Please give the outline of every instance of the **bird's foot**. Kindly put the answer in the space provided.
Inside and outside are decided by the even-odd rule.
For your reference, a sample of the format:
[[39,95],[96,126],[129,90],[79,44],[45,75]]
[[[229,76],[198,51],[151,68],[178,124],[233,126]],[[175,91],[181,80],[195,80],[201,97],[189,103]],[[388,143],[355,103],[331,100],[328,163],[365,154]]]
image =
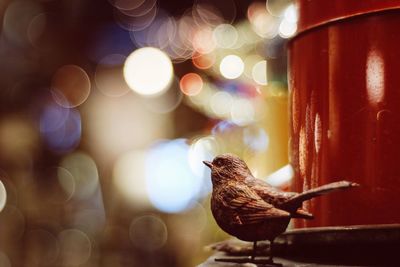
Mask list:
[[276,263],[271,259],[258,259],[250,257],[232,257],[228,258],[215,258],[215,261],[219,262],[238,263],[251,263],[267,267],[281,267],[282,265],[283,264]]

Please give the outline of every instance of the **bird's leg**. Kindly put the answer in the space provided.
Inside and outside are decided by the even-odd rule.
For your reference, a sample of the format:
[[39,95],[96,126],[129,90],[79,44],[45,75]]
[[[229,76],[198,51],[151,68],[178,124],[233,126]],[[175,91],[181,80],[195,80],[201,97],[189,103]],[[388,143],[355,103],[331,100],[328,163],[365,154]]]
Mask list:
[[254,261],[257,253],[256,251],[257,249],[257,241],[254,241],[253,244],[253,249],[251,257],[251,260]]
[[271,239],[270,242],[270,255],[269,259],[270,263],[273,263],[273,249],[274,239]]

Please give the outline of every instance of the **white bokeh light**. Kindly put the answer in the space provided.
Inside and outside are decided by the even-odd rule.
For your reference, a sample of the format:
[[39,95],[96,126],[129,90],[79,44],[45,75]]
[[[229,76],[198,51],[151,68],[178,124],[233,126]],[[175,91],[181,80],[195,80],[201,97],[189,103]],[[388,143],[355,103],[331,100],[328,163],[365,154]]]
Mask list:
[[114,166],[113,173],[113,182],[116,187],[124,198],[131,204],[137,207],[147,207],[149,203],[147,191],[142,189],[146,187],[145,174],[145,161],[146,155],[145,151],[138,150],[134,150],[120,156],[116,162]]
[[271,186],[278,187],[282,186],[287,183],[292,179],[294,175],[294,171],[291,165],[289,164],[288,164],[277,170],[271,174],[266,178],[266,180]]
[[189,165],[194,174],[200,177],[204,177],[205,174],[210,174],[210,169],[203,164],[203,160],[212,161],[217,154],[218,146],[217,142],[213,136],[207,136],[197,139],[191,146],[189,152]]
[[263,60],[258,62],[253,66],[252,71],[252,75],[253,79],[257,84],[262,85],[267,85],[268,81],[267,80],[267,61],[265,60]]
[[216,42],[217,46],[221,47],[222,48],[230,48],[235,45],[236,42],[238,38],[238,34],[236,28],[233,26],[229,24],[219,24],[213,31],[213,36]]
[[145,47],[136,50],[126,58],[123,73],[124,71],[124,77],[129,87],[138,94],[148,96],[156,95],[160,94],[168,89],[173,79],[173,66],[171,60],[167,54],[156,48],[150,47]]
[[161,211],[171,213],[175,213],[183,211],[193,206],[200,192],[203,183],[202,179],[193,173],[189,165],[188,159],[189,147],[183,138],[171,141],[167,141],[156,144],[153,148],[151,148],[146,159],[146,186],[150,201],[154,207]]
[[295,5],[294,4],[290,4],[285,10],[283,15],[285,20],[295,23],[298,21],[298,13]]
[[232,105],[231,114],[231,118],[234,123],[240,126],[244,126],[249,124],[253,122],[255,118],[255,110],[251,102],[247,99],[235,99],[235,100]]
[[2,211],[6,203],[7,196],[6,191],[6,190],[3,184],[0,179],[0,212]]
[[247,127],[243,129],[243,142],[250,148],[255,151],[261,152],[267,150],[267,149],[269,145],[269,137],[265,130],[262,128],[254,125],[251,127]]
[[233,100],[232,96],[227,92],[223,91],[217,91],[212,97],[210,103],[211,110],[218,116],[226,116],[230,113]]
[[223,76],[228,79],[235,79],[241,76],[244,70],[244,63],[242,59],[239,56],[235,55],[229,55],[225,57],[221,60],[220,67],[220,71],[222,75]]
[[284,19],[283,19],[279,27],[279,35],[283,38],[289,38],[293,36],[296,33],[297,29],[297,23]]

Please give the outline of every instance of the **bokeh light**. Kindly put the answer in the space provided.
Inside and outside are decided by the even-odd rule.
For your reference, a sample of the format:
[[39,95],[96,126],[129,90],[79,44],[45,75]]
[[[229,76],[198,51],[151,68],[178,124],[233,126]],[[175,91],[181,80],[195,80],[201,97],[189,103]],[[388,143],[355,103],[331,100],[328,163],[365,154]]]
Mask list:
[[186,95],[192,96],[195,95],[199,94],[203,87],[203,81],[202,79],[198,74],[194,73],[187,73],[181,78],[180,83],[180,88],[182,92]]
[[162,211],[171,213],[180,212],[194,205],[194,204],[202,185],[202,180],[192,173],[191,169],[188,162],[188,155],[189,147],[183,138],[171,141],[165,141],[152,146],[146,159],[146,187],[152,204],[158,209]]
[[46,28],[47,24],[47,18],[45,13],[40,13],[33,18],[30,23],[27,30],[27,36],[29,41],[33,46],[37,46],[39,42],[40,38],[43,34]]
[[46,191],[45,200],[47,204],[52,205],[63,205],[67,203],[71,199],[73,194],[75,190],[75,186],[73,178],[70,172],[64,168],[52,166],[47,168],[41,172],[41,178],[46,180]]
[[[153,100],[154,97],[148,98],[142,98],[132,93],[124,96],[125,97],[111,98],[107,97],[102,94],[93,95],[90,101],[84,110],[85,119],[91,122],[86,129],[86,135],[90,141],[90,146],[98,158],[113,162],[120,156],[130,150],[144,148],[161,138],[166,138],[171,135],[171,113],[155,113],[145,106],[146,100]],[[173,90],[173,93],[180,92],[179,88],[178,90]],[[159,96],[164,99],[165,94]],[[157,102],[158,96],[155,100]]]
[[252,71],[252,75],[253,79],[257,84],[262,85],[266,85],[268,84],[267,77],[267,61],[265,60],[263,60],[258,62],[253,66]]
[[139,47],[155,47],[161,49],[166,53],[173,59],[179,56],[172,48],[174,42],[177,35],[177,22],[174,17],[170,16],[165,10],[159,9],[155,18],[150,25],[142,30],[138,31],[131,31],[130,36],[133,42]]
[[235,20],[237,13],[237,7],[234,0],[215,1],[213,0],[196,0],[193,10],[193,17],[196,19],[197,23],[206,23],[206,24],[214,27],[222,23],[231,23]]
[[221,47],[222,48],[230,48],[234,46],[238,38],[238,34],[236,28],[233,26],[229,24],[219,24],[213,31],[213,36],[216,42],[217,46]]
[[279,29],[279,33],[282,38],[287,38],[291,37],[295,34],[297,30],[297,26],[298,16],[296,6],[293,4],[289,5],[283,12],[283,18],[280,24]]
[[297,24],[288,20],[284,19],[280,24],[279,28],[279,32],[280,36],[284,38],[288,38],[292,36],[296,33],[297,28]]
[[61,261],[63,266],[78,266],[87,262],[91,255],[92,249],[92,245],[90,240],[88,236],[83,232],[79,230],[75,229],[67,229],[59,233],[58,237],[60,244],[60,255]]
[[56,104],[53,102],[51,102],[46,105],[40,117],[40,132],[45,141],[50,148],[56,152],[64,153],[73,150],[79,143],[81,136],[81,120],[80,113],[75,109],[69,109]]
[[221,13],[215,5],[211,5],[205,2],[209,0],[198,0],[196,5],[194,5],[191,12],[194,20],[197,26],[204,25],[208,26],[213,27],[223,22],[222,14]]
[[104,211],[103,207],[96,207],[92,208],[81,209],[77,211],[74,218],[73,227],[84,232],[89,236],[95,236],[101,233],[104,229],[106,220]]
[[220,67],[220,71],[223,76],[228,79],[235,79],[239,77],[240,77],[244,70],[244,64],[242,60],[239,56],[235,55],[229,55],[225,57],[221,60]]
[[7,195],[6,190],[4,186],[4,185],[0,179],[0,212],[4,209],[7,199]]
[[110,3],[115,7],[121,10],[130,10],[139,8],[146,0],[109,0]]
[[114,9],[114,17],[119,26],[128,31],[136,31],[143,30],[151,24],[155,18],[157,13],[158,7],[156,4],[156,0],[147,0],[141,5],[136,8],[130,9],[118,8],[118,7]]
[[193,52],[192,62],[195,67],[199,69],[204,70],[211,68],[214,63],[215,63],[216,59],[216,53],[202,54],[195,52],[194,54]]
[[231,109],[233,101],[233,97],[227,92],[223,91],[219,91],[214,94],[211,99],[210,104],[211,109],[217,116],[221,117],[225,117],[229,116]]
[[269,137],[264,129],[260,127],[253,125],[254,126],[244,128],[243,133],[243,140],[246,145],[247,146],[254,151],[261,152],[267,150],[267,149],[269,145]]
[[252,28],[257,35],[263,38],[273,39],[277,35],[278,31],[279,22],[277,18],[272,15],[267,11],[266,7],[263,3],[259,2],[253,2],[249,7],[247,13],[248,18],[251,24]]
[[212,128],[211,133],[214,135],[220,136],[225,133],[230,132],[238,128],[238,126],[234,123],[230,121],[226,120],[223,120],[219,122]]
[[193,42],[192,40],[194,50],[202,54],[205,54],[210,53],[215,49],[216,45],[215,41],[213,37],[213,32],[210,28],[206,27],[196,30],[196,31],[193,36]]
[[261,56],[252,54],[244,58],[244,62],[245,66],[244,73],[247,78],[252,79],[253,79],[253,71],[254,65],[261,61],[262,61],[265,59]]
[[127,85],[125,81],[123,76],[122,65],[126,58],[124,55],[118,54],[110,54],[101,59],[101,60],[97,66],[95,74],[95,79],[96,87],[105,95],[111,97],[119,97],[124,95],[130,91],[130,89]]
[[[0,181],[3,185],[5,189],[5,195],[2,195],[4,201],[5,201],[4,205],[5,204],[2,209],[6,209],[4,208],[8,205],[9,207],[10,205],[14,206],[18,205],[18,197],[17,193],[18,193],[17,189],[15,186],[14,182],[12,182],[6,173],[0,169],[0,176],[1,180]],[[4,196],[6,196],[5,200],[4,197]]]
[[183,94],[181,90],[179,90],[179,85],[177,79],[173,79],[172,83],[170,88],[162,94],[146,98],[142,98],[141,101],[146,109],[154,113],[160,114],[164,114],[169,113],[173,111],[178,107],[181,102],[183,98]]
[[167,242],[168,234],[167,227],[163,221],[159,217],[152,215],[145,215],[134,219],[131,223],[129,229],[129,235],[132,242],[134,246],[142,250],[150,251],[154,251],[161,248]]
[[[134,17],[140,17],[145,15],[157,8],[157,0],[144,0],[146,1],[139,0],[130,1],[124,0],[117,1],[114,2],[118,4],[117,5],[116,8],[121,12],[129,16]],[[124,2],[124,6],[121,6],[122,2]],[[139,1],[142,3],[138,4]]]
[[284,14],[284,19],[290,21],[288,22],[296,23],[298,20],[298,12],[295,5],[293,4],[291,4],[285,9]]
[[150,47],[146,47],[135,50],[126,60],[124,67],[124,76],[127,83],[132,90],[141,95],[148,96],[156,95],[161,93],[168,89],[173,77],[173,68],[171,60],[165,53],[158,49]]
[[274,16],[277,17],[281,17],[283,14],[285,10],[293,1],[291,0],[267,0],[266,5],[266,7],[269,13]]
[[215,156],[217,156],[219,150],[217,142],[213,136],[206,136],[197,139],[191,144],[188,156],[189,164],[191,169],[194,174],[205,179],[209,179],[207,177],[210,173],[209,168],[204,165],[203,160],[212,161]]
[[56,73],[54,74],[51,86],[52,90],[56,93],[53,93],[54,100],[61,106],[68,108],[72,107],[76,107],[82,104],[88,97],[90,93],[91,84],[89,78],[87,74],[83,69],[78,66],[74,65],[65,65],[58,69]]
[[134,150],[124,154],[118,158],[114,166],[113,171],[113,182],[116,187],[123,197],[129,204],[138,208],[144,208],[150,205],[148,194],[146,189],[145,170],[146,151]]
[[188,97],[189,103],[190,104],[202,110],[203,109],[208,105],[209,99],[212,95],[213,91],[210,87],[208,83],[204,83],[203,85],[203,89],[201,90],[199,94],[191,96]]
[[269,175],[266,179],[267,182],[272,186],[277,187],[281,187],[289,183],[291,179],[292,179],[294,175],[294,171],[292,166],[289,164],[287,165],[286,165]]
[[43,25],[37,20],[39,15],[43,13],[43,10],[39,3],[32,1],[26,1],[19,0],[10,2],[4,14],[3,19],[2,28],[6,38],[17,45],[22,46],[32,44],[31,42],[36,40],[42,33],[44,29]]
[[[62,171],[60,169],[59,175],[59,179],[63,181],[68,181],[69,172],[74,179],[75,189],[73,196],[79,199],[91,197],[98,188],[98,173],[96,165],[92,158],[86,154],[82,152],[75,152],[68,155],[62,160],[61,165],[64,169],[68,170],[68,172]],[[73,188],[70,184],[66,186],[66,190],[70,190]]]
[[[287,116],[285,108],[277,109],[276,105],[285,106],[287,94],[285,47],[297,21],[296,9],[285,0],[256,1],[204,0],[165,2],[154,0],[106,0],[89,9],[86,1],[16,0],[0,2],[2,18],[0,49],[2,74],[0,96],[2,102],[0,114],[0,266],[140,266],[197,266],[211,255],[202,247],[226,238],[217,228],[209,209],[209,197],[212,187],[209,169],[201,162],[222,153],[235,153],[245,160],[255,175],[262,177],[287,164],[287,141],[284,132]],[[284,170],[276,183],[273,175],[267,178],[273,184],[286,186]],[[319,136],[315,134],[314,146],[318,149]],[[316,133],[320,122],[315,116]]]
[[75,191],[76,185],[74,178],[70,171],[66,169],[61,167],[56,167],[57,173],[57,179],[59,183],[59,184],[64,192],[64,197],[63,202],[66,202],[71,199]]
[[232,121],[236,124],[242,126],[249,124],[254,121],[255,117],[255,110],[253,106],[249,100],[245,99],[236,99],[233,104],[232,106],[231,113]]

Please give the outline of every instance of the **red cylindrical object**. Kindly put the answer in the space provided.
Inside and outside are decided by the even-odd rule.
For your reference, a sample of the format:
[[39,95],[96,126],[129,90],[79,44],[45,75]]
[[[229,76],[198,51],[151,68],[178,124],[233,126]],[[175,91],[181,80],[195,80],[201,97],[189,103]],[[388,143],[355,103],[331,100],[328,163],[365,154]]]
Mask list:
[[291,103],[291,162],[295,168],[294,190],[298,192],[338,180],[347,180],[359,183],[362,187],[344,192],[335,193],[310,201],[306,207],[315,215],[315,219],[310,221],[300,220],[294,223],[296,227],[334,226],[400,223],[400,1],[379,0],[350,0],[344,1],[302,0],[297,3],[300,11],[299,34],[289,43],[289,84]]

